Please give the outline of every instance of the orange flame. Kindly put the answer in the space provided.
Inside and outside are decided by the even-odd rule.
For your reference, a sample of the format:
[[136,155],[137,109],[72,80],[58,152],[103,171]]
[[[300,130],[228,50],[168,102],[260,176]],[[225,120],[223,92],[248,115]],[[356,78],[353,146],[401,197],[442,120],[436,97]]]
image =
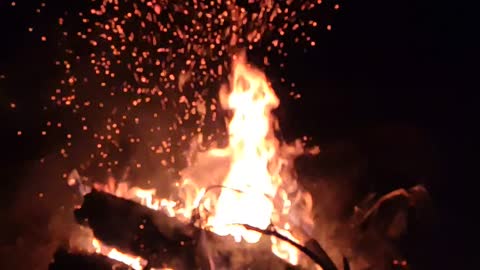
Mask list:
[[250,68],[241,60],[237,60],[234,66],[232,92],[226,97],[221,97],[228,108],[234,110],[234,115],[229,125],[229,147],[225,150],[230,153],[232,160],[230,171],[222,185],[235,190],[226,189],[222,190],[215,211],[215,215],[208,221],[208,225],[212,227],[212,231],[220,235],[232,235],[238,243],[242,239],[249,243],[258,242],[261,236],[260,232],[251,231],[240,225],[231,224],[247,224],[262,229],[266,229],[270,223],[274,209],[272,200],[267,197],[274,197],[279,183],[269,172],[268,165],[276,153],[276,144],[270,128],[270,111],[279,105],[279,101],[262,74]]
[[[300,242],[309,228],[299,232],[295,227],[312,226],[310,215],[311,205],[311,197],[309,193],[300,192],[290,169],[294,158],[305,151],[299,140],[293,145],[282,144],[274,135],[274,117],[270,111],[279,106],[279,101],[264,74],[248,65],[244,57],[235,57],[230,91],[220,90],[220,100],[224,108],[234,111],[228,126],[229,144],[225,149],[209,149],[200,160],[207,163],[207,169],[198,164],[186,169],[191,171],[182,174],[182,182],[176,184],[183,202],[182,206],[173,200],[155,198],[156,189],[129,188],[126,183],[116,183],[112,177],[105,185],[94,183],[93,188],[118,196],[136,201],[152,209],[164,211],[171,217],[175,216],[181,220],[189,220],[193,210],[201,206],[211,213],[203,222],[202,226],[221,236],[232,235],[237,243],[243,240],[248,243],[257,243],[263,235],[256,231],[246,229],[242,224],[248,225],[261,229],[266,229],[273,223],[277,232],[295,241]],[[290,244],[271,237],[271,249],[274,254],[294,265],[298,264],[300,259],[299,251]],[[122,254],[117,250],[107,248],[109,257],[126,263],[134,267],[141,266],[141,258]],[[207,192],[209,184],[223,187],[219,196]],[[214,178],[213,174],[220,176],[216,182],[203,183],[198,174],[207,174],[207,178]],[[99,251],[106,248],[95,238],[93,243]],[[288,197],[291,193],[297,193],[296,199]]]
[[121,252],[114,248],[111,248],[105,245],[95,238],[92,238],[92,245],[96,253],[101,254],[108,257],[112,259],[123,263],[129,266],[135,270],[141,270],[147,265],[147,261],[138,256],[134,256],[127,254]]
[[[222,180],[221,186],[224,187],[216,200],[212,194],[205,194],[204,202],[213,214],[207,218],[206,228],[222,236],[231,235],[238,242],[243,240],[248,243],[255,243],[259,241],[262,235],[256,231],[249,230],[241,224],[245,224],[261,229],[266,229],[273,223],[279,227],[277,231],[297,242],[299,238],[294,236],[288,220],[291,213],[292,202],[288,197],[286,188],[296,188],[291,172],[285,172],[288,163],[293,161],[292,157],[300,153],[298,145],[294,146],[282,145],[274,134],[274,117],[270,111],[279,106],[279,101],[264,74],[250,66],[246,62],[243,56],[235,58],[230,91],[223,89],[220,93],[220,100],[224,108],[234,111],[228,126],[229,144],[225,149],[210,149],[205,157],[215,163],[214,158],[227,157],[229,169]],[[299,251],[289,244],[272,237],[272,252],[276,255],[294,265],[299,263]],[[310,213],[302,213],[301,219],[308,219]],[[275,197],[281,201],[280,205],[274,205]]]

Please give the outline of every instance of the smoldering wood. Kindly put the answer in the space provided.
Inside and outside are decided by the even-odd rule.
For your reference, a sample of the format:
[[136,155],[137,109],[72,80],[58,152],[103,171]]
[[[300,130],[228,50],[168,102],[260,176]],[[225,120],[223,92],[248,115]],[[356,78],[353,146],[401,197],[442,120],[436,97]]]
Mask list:
[[75,217],[79,223],[92,229],[94,236],[107,245],[117,248],[121,251],[140,256],[149,262],[148,267],[157,267],[166,265],[175,269],[214,269],[219,267],[223,269],[300,269],[291,265],[274,255],[270,250],[269,239],[266,235],[257,244],[237,243],[230,237],[221,237],[209,231],[200,229],[190,224],[183,223],[174,218],[168,216],[163,212],[150,209],[135,202],[97,191],[93,191],[85,196],[81,208],[75,210]]
[[54,257],[48,268],[50,270],[83,270],[87,269],[104,270],[110,270],[114,269],[121,270],[129,270],[130,268],[126,265],[102,255],[97,254],[75,253],[69,253],[65,248],[60,248],[54,255]]

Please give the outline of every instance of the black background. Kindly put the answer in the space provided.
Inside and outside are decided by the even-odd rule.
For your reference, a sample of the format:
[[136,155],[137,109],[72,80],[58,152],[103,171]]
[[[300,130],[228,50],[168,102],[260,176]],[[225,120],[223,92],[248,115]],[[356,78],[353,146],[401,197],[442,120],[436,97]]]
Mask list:
[[[296,102],[286,101],[278,113],[285,133],[289,136],[309,134],[322,146],[334,149],[337,142],[353,144],[359,152],[361,159],[369,161],[361,188],[383,191],[420,182],[426,184],[432,195],[440,216],[440,222],[431,229],[435,231],[435,249],[423,251],[430,260],[437,260],[439,269],[459,263],[454,269],[466,269],[459,266],[472,266],[468,256],[475,249],[469,248],[474,230],[473,223],[477,201],[474,142],[477,119],[476,107],[478,87],[474,77],[478,69],[474,18],[469,11],[475,9],[466,3],[434,1],[342,1],[339,14],[330,19],[333,27],[332,31],[318,31],[317,46],[304,53],[299,50],[290,53],[288,67],[289,79],[295,81],[303,97]],[[44,46],[25,29],[32,23],[31,14],[22,11],[36,8],[39,3],[19,3],[23,8],[13,8],[3,0],[0,4],[0,74],[6,74],[8,79],[0,80],[2,171],[2,208],[8,208],[21,191],[19,187],[35,179],[22,179],[30,161],[37,160],[53,145],[32,136],[16,137],[16,131],[20,128],[27,133],[38,133],[44,116],[35,112],[49,99],[46,90],[55,80],[56,72],[51,62],[58,53],[53,46]],[[8,106],[12,100],[22,105],[22,111],[12,112]],[[35,24],[49,23],[48,19],[36,20]]]

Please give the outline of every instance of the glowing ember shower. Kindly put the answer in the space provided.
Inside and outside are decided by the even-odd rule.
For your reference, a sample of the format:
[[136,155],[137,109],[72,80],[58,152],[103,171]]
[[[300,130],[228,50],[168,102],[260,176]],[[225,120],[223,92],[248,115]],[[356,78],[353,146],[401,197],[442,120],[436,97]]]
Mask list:
[[220,235],[232,235],[237,242],[243,239],[247,242],[252,243],[258,242],[261,236],[258,232],[246,230],[243,226],[236,226],[231,224],[248,224],[263,229],[267,228],[270,223],[274,209],[272,200],[280,183],[269,171],[269,163],[276,154],[277,142],[271,127],[271,110],[279,106],[279,101],[263,74],[247,65],[243,57],[235,59],[233,70],[233,75],[230,93],[220,92],[222,103],[227,109],[233,110],[234,114],[228,127],[229,135],[229,145],[227,149],[232,159],[230,170],[222,185],[232,189],[223,189],[216,204],[215,213],[209,220],[208,225],[212,227],[212,231]]

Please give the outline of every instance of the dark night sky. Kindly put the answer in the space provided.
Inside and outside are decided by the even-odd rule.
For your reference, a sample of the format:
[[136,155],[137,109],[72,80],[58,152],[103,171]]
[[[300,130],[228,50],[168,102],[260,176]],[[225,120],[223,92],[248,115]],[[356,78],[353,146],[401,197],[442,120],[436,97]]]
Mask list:
[[[339,14],[330,19],[334,31],[319,33],[317,46],[305,53],[298,50],[290,53],[289,78],[296,82],[303,96],[299,101],[284,103],[279,115],[286,134],[311,134],[320,145],[331,146],[340,141],[352,143],[369,162],[366,176],[375,190],[389,190],[393,186],[407,186],[418,181],[426,183],[440,212],[441,222],[434,229],[440,231],[437,235],[442,257],[449,253],[450,261],[467,255],[463,252],[474,229],[471,209],[476,205],[475,185],[476,180],[473,144],[477,119],[475,91],[479,89],[473,75],[478,72],[477,51],[479,47],[474,42],[474,35],[479,32],[474,26],[474,20],[468,11],[469,7],[458,2],[426,1],[410,1],[342,1]],[[26,161],[38,159],[50,146],[37,139],[16,138],[16,130],[20,127],[28,131],[38,131],[43,117],[34,113],[36,109],[32,108],[14,113],[8,108],[10,101],[15,100],[18,104],[31,105],[46,103],[45,89],[55,80],[55,71],[51,62],[57,53],[53,46],[43,47],[27,34],[26,27],[31,21],[27,15],[13,9],[3,0],[0,4],[0,29],[1,33],[0,74],[6,74],[8,79],[0,81],[0,99],[2,128],[1,139],[3,152],[2,197],[11,199],[17,196]]]

